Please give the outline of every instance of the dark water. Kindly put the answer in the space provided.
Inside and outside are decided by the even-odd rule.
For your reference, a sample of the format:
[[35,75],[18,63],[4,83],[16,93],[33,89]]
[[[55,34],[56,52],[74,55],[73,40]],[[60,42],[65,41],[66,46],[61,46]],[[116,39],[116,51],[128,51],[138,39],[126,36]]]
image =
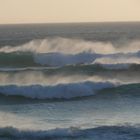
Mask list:
[[140,140],[140,108],[140,75],[140,23],[78,23],[76,24],[50,24],[18,25],[1,25],[0,28],[0,140],[46,140],[93,140]]

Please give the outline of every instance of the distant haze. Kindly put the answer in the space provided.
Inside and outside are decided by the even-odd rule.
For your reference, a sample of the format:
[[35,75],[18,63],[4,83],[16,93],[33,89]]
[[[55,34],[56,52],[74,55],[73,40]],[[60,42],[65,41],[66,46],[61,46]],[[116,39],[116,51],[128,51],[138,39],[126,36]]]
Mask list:
[[41,23],[60,22],[94,22],[115,21],[140,21],[140,0],[0,0],[0,24],[19,23]]

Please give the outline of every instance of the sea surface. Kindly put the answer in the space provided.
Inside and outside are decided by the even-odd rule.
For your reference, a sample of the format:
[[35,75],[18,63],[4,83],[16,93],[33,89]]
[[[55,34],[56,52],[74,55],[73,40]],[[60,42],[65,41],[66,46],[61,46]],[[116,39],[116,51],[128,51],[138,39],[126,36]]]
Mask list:
[[140,140],[140,22],[122,22],[114,23],[82,23],[60,24],[42,24],[8,25],[0,25],[0,140]]

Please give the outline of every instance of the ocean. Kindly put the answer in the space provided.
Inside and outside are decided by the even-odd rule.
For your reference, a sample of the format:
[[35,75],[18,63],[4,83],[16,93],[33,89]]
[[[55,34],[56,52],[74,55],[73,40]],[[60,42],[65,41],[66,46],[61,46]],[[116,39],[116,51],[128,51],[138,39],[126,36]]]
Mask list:
[[46,24],[0,25],[0,140],[140,140],[140,22],[115,22],[113,23],[90,23]]

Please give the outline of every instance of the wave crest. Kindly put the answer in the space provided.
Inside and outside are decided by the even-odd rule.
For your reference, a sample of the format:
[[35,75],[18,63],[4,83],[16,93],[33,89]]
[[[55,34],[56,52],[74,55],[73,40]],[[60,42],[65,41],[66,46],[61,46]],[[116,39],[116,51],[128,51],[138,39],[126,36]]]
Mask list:
[[61,84],[53,86],[43,86],[39,85],[23,86],[10,85],[4,86],[0,86],[0,93],[4,95],[11,96],[21,96],[30,98],[43,99],[54,99],[52,98],[61,99],[69,99],[78,97],[82,97],[94,95],[97,91],[102,89],[116,86],[115,84],[107,82],[101,82],[97,83],[91,82],[84,82],[82,83],[77,83]]
[[3,65],[12,65],[27,66],[25,65],[32,66],[37,66],[44,65],[52,67],[57,66],[61,66],[70,65],[98,63],[103,64],[123,64],[127,63],[136,64],[140,64],[140,41],[132,41],[128,43],[128,42],[121,44],[116,44],[101,42],[95,42],[77,39],[63,38],[57,37],[55,38],[48,38],[40,40],[34,40],[28,43],[18,46],[15,47],[11,46],[5,46],[0,48],[0,54],[1,52],[0,60],[0,64]]
[[10,46],[5,46],[0,48],[0,52],[10,53],[15,52],[23,52],[42,53],[54,53],[59,52],[57,53],[72,54],[76,54],[85,52],[89,53],[108,54],[122,53],[137,52],[140,50],[140,41],[134,41],[128,42],[121,44],[120,43],[116,44],[116,45],[109,42],[108,43],[102,42],[96,42],[88,41],[80,39],[74,39],[66,38],[56,37],[54,38],[50,38],[34,40],[22,45],[14,47]]

